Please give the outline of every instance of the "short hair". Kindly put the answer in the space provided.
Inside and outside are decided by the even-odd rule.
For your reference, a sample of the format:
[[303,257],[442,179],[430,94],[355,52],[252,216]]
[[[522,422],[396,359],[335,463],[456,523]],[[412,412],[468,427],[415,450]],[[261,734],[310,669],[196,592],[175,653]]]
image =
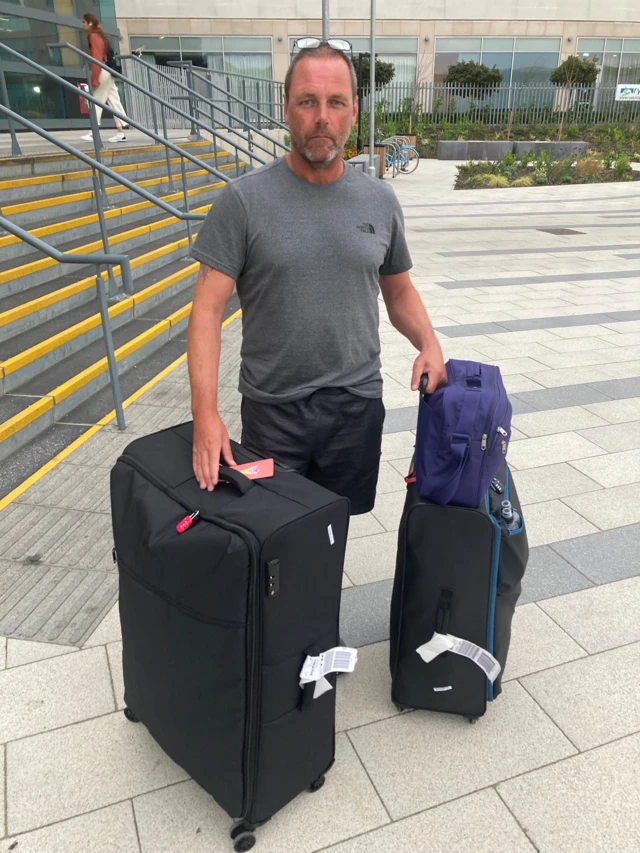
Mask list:
[[341,50],[332,47],[326,43],[322,43],[318,47],[301,49],[298,53],[294,55],[286,74],[284,84],[284,93],[288,99],[294,70],[297,64],[306,58],[334,58],[339,59],[345,62],[349,70],[353,98],[355,99],[357,95],[357,78],[355,69],[353,64],[347,55]]

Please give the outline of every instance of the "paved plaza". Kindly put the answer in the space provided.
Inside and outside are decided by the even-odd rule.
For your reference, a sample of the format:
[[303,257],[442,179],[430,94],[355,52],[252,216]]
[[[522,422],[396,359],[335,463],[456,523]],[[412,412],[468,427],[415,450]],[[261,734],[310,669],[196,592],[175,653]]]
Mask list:
[[[454,164],[423,160],[415,174],[389,180],[403,205],[416,282],[448,356],[499,364],[513,404],[514,430],[509,457],[523,507],[532,552],[515,618],[503,694],[474,727],[459,718],[422,712],[398,714],[390,699],[388,664],[388,613],[404,484],[414,440],[417,397],[409,389],[413,349],[388,323],[380,304],[386,421],[378,496],[373,512],[352,520],[344,578],[341,636],[360,650],[357,671],[338,680],[337,761],[320,793],[300,796],[257,833],[259,853],[406,853],[591,853],[640,851],[640,281],[640,190],[636,183],[453,192]],[[227,853],[229,817],[156,746],[142,725],[130,725],[123,716],[121,650],[109,509],[109,469],[131,439],[190,418],[187,365],[182,361],[126,407],[127,431],[121,435],[112,421],[100,424],[42,475],[0,505],[0,853]],[[235,316],[223,331],[220,405],[233,438],[239,435],[239,396],[236,389],[241,319]]]

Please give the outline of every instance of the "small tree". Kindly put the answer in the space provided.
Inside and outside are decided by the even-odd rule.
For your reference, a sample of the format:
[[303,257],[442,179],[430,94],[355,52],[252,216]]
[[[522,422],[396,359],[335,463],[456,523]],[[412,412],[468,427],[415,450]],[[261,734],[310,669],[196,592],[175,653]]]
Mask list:
[[[391,82],[395,76],[395,66],[391,63],[376,59],[375,62],[375,81],[377,89]],[[370,64],[369,53],[362,55],[360,74],[360,82],[363,87],[368,87],[370,78]],[[359,67],[359,57],[356,56],[351,59],[357,74]]]
[[484,97],[500,85],[503,80],[503,75],[495,65],[491,68],[483,64],[472,61],[461,61],[449,67],[445,80],[446,84],[453,85],[475,87],[480,98]]
[[563,101],[563,106],[557,141],[561,141],[562,133],[567,111],[571,104],[573,89],[577,86],[591,86],[596,82],[599,72],[596,59],[588,60],[576,55],[571,55],[561,63],[559,67],[552,72],[549,79],[554,85],[566,88]]

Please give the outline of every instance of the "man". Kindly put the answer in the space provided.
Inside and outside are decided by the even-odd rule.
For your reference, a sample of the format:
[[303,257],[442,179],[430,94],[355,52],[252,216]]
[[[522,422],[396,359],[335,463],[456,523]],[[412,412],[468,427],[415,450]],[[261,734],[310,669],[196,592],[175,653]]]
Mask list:
[[212,207],[191,252],[203,264],[196,284],[188,338],[188,357],[194,426],[193,467],[201,488],[211,490],[217,485],[219,462],[233,463],[228,434],[217,410],[217,382],[223,312],[235,284],[244,315],[239,388],[242,394],[242,443],[260,454],[277,460],[350,500],[353,515],[373,508],[379,467],[384,416],[380,362],[378,294],[381,290],[391,322],[418,350],[410,385],[416,391],[422,373],[429,373],[428,392],[447,380],[441,349],[408,272],[412,265],[404,236],[402,210],[391,188],[344,163],[341,156],[358,111],[355,72],[346,55],[324,43],[316,48],[302,50],[294,57],[285,81],[285,118],[290,128],[291,151],[283,157],[228,184]]

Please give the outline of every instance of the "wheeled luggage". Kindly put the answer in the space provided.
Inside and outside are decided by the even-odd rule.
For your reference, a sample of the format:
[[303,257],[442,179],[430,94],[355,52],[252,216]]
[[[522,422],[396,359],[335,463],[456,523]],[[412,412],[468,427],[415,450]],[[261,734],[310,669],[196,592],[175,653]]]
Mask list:
[[[238,822],[230,833],[236,850],[249,850],[255,842],[254,830],[304,790],[318,790],[335,757],[335,688],[320,694],[313,683],[301,683],[301,670],[307,658],[337,646],[342,574],[349,519],[349,502],[277,464],[272,478],[252,480],[232,469],[221,467],[222,482],[211,493],[200,489],[192,473],[192,423],[188,423],[136,440],[126,447],[111,473],[112,519],[119,576],[126,714],[131,721],[142,721],[160,746]],[[235,463],[254,461],[256,456],[232,442]],[[329,675],[328,682],[335,687],[335,675]]]
[[415,473],[418,493],[421,497],[443,506],[449,504],[474,508],[478,506],[506,456],[511,433],[512,407],[503,383],[499,367],[476,362],[451,359],[446,362],[447,383],[428,396],[424,394],[428,376],[422,376],[416,438]]
[[[528,556],[528,547],[522,512],[508,465],[504,464],[477,509],[453,506],[442,506],[420,498],[415,483],[409,483],[399,534],[397,561],[391,606],[390,661],[393,700],[399,708],[427,709],[464,715],[474,721],[486,712],[486,703],[499,695],[509,646],[512,620]],[[513,517],[508,523],[502,516],[503,501],[510,501]]]

